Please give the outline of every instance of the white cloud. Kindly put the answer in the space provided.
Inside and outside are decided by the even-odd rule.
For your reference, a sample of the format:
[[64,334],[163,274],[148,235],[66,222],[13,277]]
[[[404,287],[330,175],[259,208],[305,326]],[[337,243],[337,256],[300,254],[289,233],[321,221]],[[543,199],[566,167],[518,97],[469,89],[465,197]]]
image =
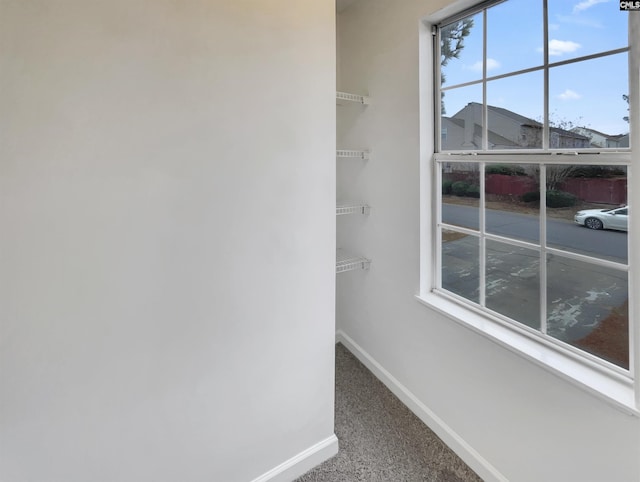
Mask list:
[[581,45],[575,42],[562,40],[553,39],[549,41],[549,55],[554,56],[558,56],[562,55],[566,53],[570,53],[575,51],[581,47]]
[[[495,69],[501,66],[500,62],[496,60],[491,58],[487,58],[487,71],[490,71]],[[468,67],[469,69],[474,71],[481,72],[483,67],[483,65],[482,61],[479,61]]]
[[581,95],[572,90],[568,89],[566,89],[563,93],[558,95],[557,98],[564,101],[573,100],[577,100],[581,98]]
[[602,3],[606,3],[610,1],[611,0],[584,0],[579,3],[575,5],[574,4],[573,13],[575,14],[587,9],[597,4]]
[[496,60],[491,58],[487,58],[487,71],[493,70],[500,67],[501,64]]

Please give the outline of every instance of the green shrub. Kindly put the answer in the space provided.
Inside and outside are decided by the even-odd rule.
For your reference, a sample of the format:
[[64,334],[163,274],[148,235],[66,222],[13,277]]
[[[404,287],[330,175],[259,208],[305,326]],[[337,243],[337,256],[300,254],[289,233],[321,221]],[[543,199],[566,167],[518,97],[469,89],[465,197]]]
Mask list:
[[442,194],[447,195],[451,194],[453,181],[449,180],[445,180],[442,184]]
[[524,193],[521,197],[522,202],[539,202],[540,198],[540,194],[539,191],[532,191]]
[[524,170],[521,166],[517,166],[498,164],[486,166],[485,174],[497,174],[513,176],[521,176],[526,175]]
[[452,184],[451,189],[452,193],[457,196],[465,196],[467,191],[469,187],[469,184],[463,181],[457,181]]
[[572,170],[569,177],[578,178],[608,178],[622,176],[626,175],[626,171],[624,169],[617,166],[581,166]]
[[565,191],[555,191],[547,191],[546,195],[546,199],[547,207],[553,208],[566,207],[570,207],[575,205],[577,201],[577,197]]
[[472,185],[467,188],[465,195],[468,197],[476,198],[480,198],[480,190],[479,186],[475,185]]

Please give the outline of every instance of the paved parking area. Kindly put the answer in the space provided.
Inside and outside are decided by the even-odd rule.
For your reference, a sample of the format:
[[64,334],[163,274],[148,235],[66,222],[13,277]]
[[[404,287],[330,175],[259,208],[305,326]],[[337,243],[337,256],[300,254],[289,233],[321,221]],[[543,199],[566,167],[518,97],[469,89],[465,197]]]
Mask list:
[[[594,265],[555,255],[549,255],[546,263],[547,275],[547,333],[556,338],[570,343],[585,337],[615,308],[622,306],[628,298],[627,272]],[[536,251],[491,241],[487,243],[486,304],[488,308],[524,323],[536,329],[540,329],[540,259]],[[443,243],[443,266],[442,283],[444,288],[475,302],[479,302],[480,269],[478,240],[471,235]]]

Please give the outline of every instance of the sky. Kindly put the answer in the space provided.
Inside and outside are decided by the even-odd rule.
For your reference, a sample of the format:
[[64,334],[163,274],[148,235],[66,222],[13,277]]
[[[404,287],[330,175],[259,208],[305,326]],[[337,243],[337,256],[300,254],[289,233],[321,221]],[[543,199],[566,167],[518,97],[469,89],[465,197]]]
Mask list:
[[[628,133],[628,123],[622,119],[628,114],[627,104],[621,96],[628,93],[628,55],[624,53],[549,69],[549,110],[552,123],[588,127],[611,135]],[[620,11],[618,0],[548,0],[549,62],[553,63],[605,51],[628,46],[628,15],[638,14]],[[543,65],[543,27],[542,0],[510,0],[487,10],[487,77]],[[489,105],[502,107],[539,121],[543,119],[544,99],[543,70],[487,82],[487,101]],[[469,36],[464,39],[465,46],[458,59],[451,59],[443,69],[446,79],[444,87],[482,79],[482,13],[474,15],[474,25]],[[444,102],[447,117],[453,115],[470,102],[482,102],[482,88],[479,84],[445,91]]]

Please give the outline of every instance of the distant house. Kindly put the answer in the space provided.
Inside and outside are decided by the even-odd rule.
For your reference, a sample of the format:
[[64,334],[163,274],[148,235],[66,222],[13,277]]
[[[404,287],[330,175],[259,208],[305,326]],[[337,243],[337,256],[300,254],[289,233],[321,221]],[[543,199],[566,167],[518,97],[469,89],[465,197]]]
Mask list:
[[572,131],[588,137],[591,139],[591,147],[610,148],[618,148],[629,147],[629,135],[627,134],[609,135],[593,129],[585,127],[579,127],[572,129]]
[[[542,123],[503,108],[491,106],[487,106],[488,136],[489,149],[514,149],[542,147]],[[472,102],[451,117],[442,117],[441,132],[442,146],[443,150],[473,150],[480,149],[482,145],[482,104]],[[550,148],[590,148],[590,138],[583,134],[554,127],[550,127]]]
[[621,147],[629,148],[629,133],[626,134],[622,134],[609,137],[607,141],[607,147]]

